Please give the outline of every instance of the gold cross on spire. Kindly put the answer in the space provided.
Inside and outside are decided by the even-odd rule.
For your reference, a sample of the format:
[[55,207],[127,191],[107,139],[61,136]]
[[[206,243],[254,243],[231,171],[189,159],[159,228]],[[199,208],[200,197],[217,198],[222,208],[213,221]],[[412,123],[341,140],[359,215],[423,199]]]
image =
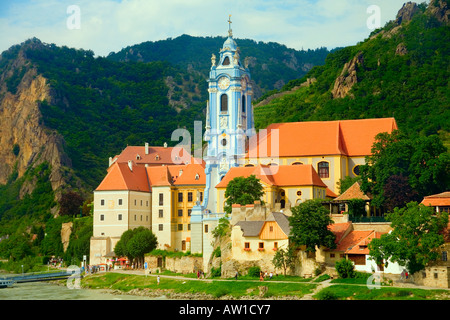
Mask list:
[[229,25],[229,29],[228,31],[229,37],[232,37],[232,33],[231,24],[232,23],[231,19],[231,15],[230,13],[228,21]]

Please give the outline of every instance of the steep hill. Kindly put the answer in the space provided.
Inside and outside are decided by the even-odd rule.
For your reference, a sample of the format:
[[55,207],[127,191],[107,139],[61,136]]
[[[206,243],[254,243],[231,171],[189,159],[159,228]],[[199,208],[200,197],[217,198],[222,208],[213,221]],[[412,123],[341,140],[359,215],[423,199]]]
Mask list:
[[400,10],[395,20],[388,22],[383,28],[376,30],[365,40],[355,45],[338,50],[328,55],[324,65],[315,67],[304,77],[290,82],[275,94],[269,97],[255,107],[255,124],[257,128],[263,128],[274,122],[370,118],[385,117],[395,117],[400,129],[412,134],[419,133],[424,135],[439,133],[444,140],[449,140],[448,135],[450,131],[450,41],[449,8],[446,0],[432,0],[429,5],[408,3]]
[[[265,92],[275,89],[279,89],[292,79],[300,78],[315,66],[323,63],[329,51],[325,48],[319,48],[315,50],[295,50],[274,42],[265,43],[247,39],[237,39],[236,40],[242,54],[242,60],[248,59],[253,81],[254,97],[259,99]],[[217,54],[226,38],[222,37],[195,37],[187,35],[183,35],[176,38],[158,41],[150,41],[127,47],[116,53],[110,53],[107,58],[114,61],[138,61],[142,62],[161,61],[167,61],[174,65],[178,65],[189,72],[198,74],[206,79],[209,73],[211,65],[210,60],[212,53]]]

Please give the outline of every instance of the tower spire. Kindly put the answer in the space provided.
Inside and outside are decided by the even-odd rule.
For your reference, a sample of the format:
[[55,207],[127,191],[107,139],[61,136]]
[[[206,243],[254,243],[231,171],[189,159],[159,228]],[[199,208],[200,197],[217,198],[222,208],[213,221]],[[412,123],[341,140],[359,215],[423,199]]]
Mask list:
[[232,23],[231,19],[231,15],[230,13],[228,21],[229,25],[229,29],[228,31],[229,37],[232,37],[232,33],[231,24]]

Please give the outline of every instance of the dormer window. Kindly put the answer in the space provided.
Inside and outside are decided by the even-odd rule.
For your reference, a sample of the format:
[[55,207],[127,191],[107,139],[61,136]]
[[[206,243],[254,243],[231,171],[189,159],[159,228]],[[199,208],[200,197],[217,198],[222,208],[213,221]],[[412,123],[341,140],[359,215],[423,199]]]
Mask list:
[[156,155],[155,158],[155,160],[160,160],[160,156],[158,155]]
[[138,153],[136,156],[136,160],[140,160],[141,158],[141,157]]
[[198,172],[195,176],[195,180],[199,180],[199,175]]

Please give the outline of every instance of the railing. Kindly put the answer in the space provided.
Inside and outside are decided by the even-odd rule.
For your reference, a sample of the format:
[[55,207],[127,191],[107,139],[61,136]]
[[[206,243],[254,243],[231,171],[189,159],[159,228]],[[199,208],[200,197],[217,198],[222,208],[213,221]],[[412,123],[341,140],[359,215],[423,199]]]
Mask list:
[[384,216],[369,216],[371,217],[363,216],[355,216],[349,215],[349,221],[353,222],[354,223],[373,223],[388,222],[385,218]]
[[13,280],[13,281],[18,283],[22,282],[43,281],[48,280],[68,278],[76,272],[75,270],[63,270],[65,271],[51,272],[36,272],[19,275],[8,277],[4,277],[1,279],[6,280]]

